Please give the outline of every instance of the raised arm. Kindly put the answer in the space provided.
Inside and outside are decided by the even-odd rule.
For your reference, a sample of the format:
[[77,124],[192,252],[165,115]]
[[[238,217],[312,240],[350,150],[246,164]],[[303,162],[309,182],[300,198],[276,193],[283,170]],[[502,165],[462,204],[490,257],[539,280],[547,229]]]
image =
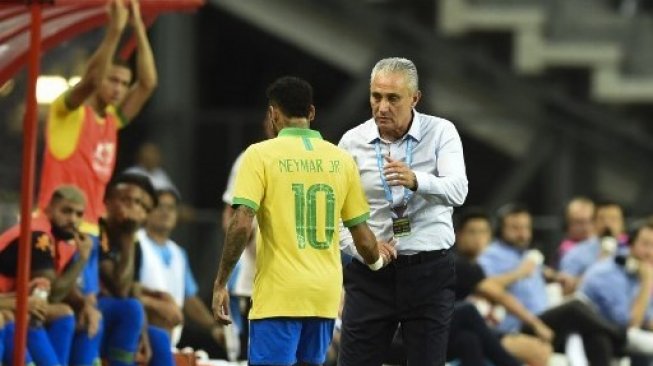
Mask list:
[[157,86],[158,79],[155,62],[151,46],[147,37],[146,28],[141,17],[140,6],[138,0],[131,0],[131,7],[132,16],[131,20],[137,43],[138,52],[137,57],[137,80],[127,95],[124,101],[120,107],[121,112],[126,121],[130,121],[136,117]]
[[106,76],[111,65],[118,44],[128,19],[129,13],[124,3],[124,0],[112,0],[109,5],[108,10],[109,16],[109,22],[106,29],[105,37],[99,47],[89,60],[84,74],[80,82],[71,89],[66,98],[66,105],[70,110],[75,109],[84,103],[86,99],[98,89]]

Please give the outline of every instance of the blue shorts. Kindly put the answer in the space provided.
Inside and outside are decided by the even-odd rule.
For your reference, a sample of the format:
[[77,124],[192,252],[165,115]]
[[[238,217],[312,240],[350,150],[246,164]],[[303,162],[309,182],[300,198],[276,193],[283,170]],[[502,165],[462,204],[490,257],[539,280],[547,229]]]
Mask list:
[[335,320],[331,319],[314,317],[306,318],[279,318],[254,319],[250,321],[249,364],[254,365],[292,365],[298,362],[303,362],[313,364],[321,364],[325,362],[327,351],[332,339]]

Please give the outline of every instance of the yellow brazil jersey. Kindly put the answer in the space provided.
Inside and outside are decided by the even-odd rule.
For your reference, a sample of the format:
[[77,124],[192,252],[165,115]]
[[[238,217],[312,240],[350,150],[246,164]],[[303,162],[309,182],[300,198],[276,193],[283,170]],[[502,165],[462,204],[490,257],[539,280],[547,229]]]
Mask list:
[[255,319],[274,317],[314,317],[337,318],[342,284],[342,271],[339,248],[339,223],[341,219],[348,228],[365,221],[369,216],[369,208],[360,181],[359,172],[351,156],[336,146],[323,140],[317,131],[301,128],[285,128],[273,139],[250,146],[246,151],[236,179],[233,205],[245,205],[256,210],[260,233],[257,239],[256,271],[250,318]]

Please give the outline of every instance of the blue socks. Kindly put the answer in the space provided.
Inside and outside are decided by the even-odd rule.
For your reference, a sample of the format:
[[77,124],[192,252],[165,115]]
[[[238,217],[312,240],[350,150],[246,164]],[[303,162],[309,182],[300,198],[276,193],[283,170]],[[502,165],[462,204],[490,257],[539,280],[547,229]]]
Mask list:
[[3,363],[4,355],[4,346],[5,338],[4,340],[5,329],[4,324],[1,328],[0,326],[0,365],[4,364]]
[[156,366],[174,366],[175,364],[171,350],[171,342],[170,337],[164,329],[152,326],[148,326],[148,334],[152,351],[152,357],[149,365]]
[[74,336],[69,363],[70,366],[93,366],[99,359],[102,337],[104,330],[104,321],[101,320],[98,332],[95,336],[89,337],[88,332],[84,330],[82,331],[77,331]]
[[41,327],[31,327],[28,329],[27,342],[27,347],[32,358],[35,363],[40,366],[57,366],[61,365],[58,359],[57,354],[49,339],[45,328],[40,326]]
[[102,348],[102,356],[107,358],[110,366],[130,366],[134,364],[134,356],[138,346],[138,342],[144,325],[144,310],[141,304],[138,300],[131,298],[122,299],[118,298],[102,297],[98,299],[98,307],[102,313],[104,321],[104,338]]
[[66,315],[55,320],[47,324],[47,334],[51,344],[59,360],[62,365],[68,365],[73,336],[75,331],[75,319],[73,315]]
[[[1,359],[5,365],[13,365],[14,338],[15,336],[15,324],[12,322],[5,324],[4,333],[4,348],[5,352]],[[33,366],[34,363],[27,349],[25,362],[27,366],[28,365]]]

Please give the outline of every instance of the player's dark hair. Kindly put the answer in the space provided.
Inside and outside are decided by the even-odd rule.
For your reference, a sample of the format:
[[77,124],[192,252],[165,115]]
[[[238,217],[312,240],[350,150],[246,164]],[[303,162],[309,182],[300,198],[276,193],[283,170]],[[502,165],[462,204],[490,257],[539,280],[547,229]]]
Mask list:
[[300,78],[292,76],[284,76],[273,82],[268,88],[266,94],[271,105],[280,109],[284,115],[290,118],[297,117],[308,117],[313,103],[313,90],[310,84],[306,81]]

